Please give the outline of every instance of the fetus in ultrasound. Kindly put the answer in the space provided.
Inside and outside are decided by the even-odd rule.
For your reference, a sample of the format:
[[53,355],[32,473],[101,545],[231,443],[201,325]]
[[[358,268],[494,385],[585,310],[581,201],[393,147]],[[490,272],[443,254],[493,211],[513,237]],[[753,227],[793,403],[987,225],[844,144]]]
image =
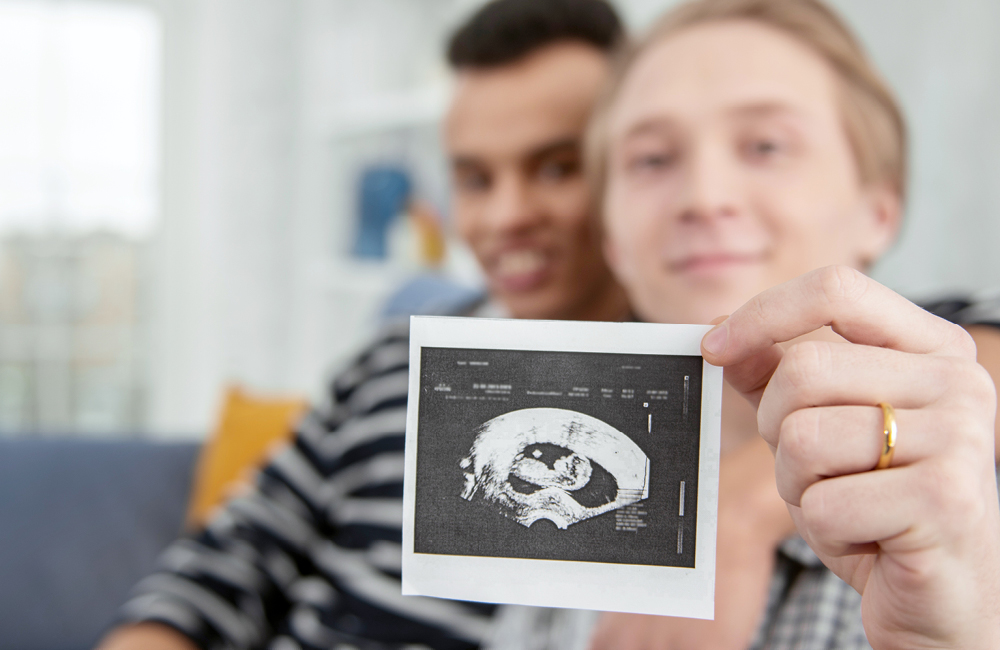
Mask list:
[[587,519],[648,498],[649,459],[629,437],[601,420],[575,411],[555,408],[533,408],[510,412],[488,421],[479,428],[470,452],[460,463],[465,475],[465,485],[461,496],[470,501],[481,500],[527,528],[540,519],[547,519],[561,529]]

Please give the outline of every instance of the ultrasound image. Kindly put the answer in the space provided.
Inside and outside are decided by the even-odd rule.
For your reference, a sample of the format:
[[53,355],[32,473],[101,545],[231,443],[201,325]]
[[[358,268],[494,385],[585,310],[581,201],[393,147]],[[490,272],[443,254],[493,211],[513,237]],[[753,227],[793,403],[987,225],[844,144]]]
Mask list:
[[702,361],[698,356],[519,351],[422,347],[421,354],[415,493],[414,553],[584,561],[686,567],[695,567]]
[[477,497],[492,505],[502,514],[527,527],[541,519],[547,519],[562,529],[581,521],[636,502],[648,496],[648,458],[631,439],[604,422],[575,411],[553,408],[533,408],[510,412],[490,420],[480,428],[469,455],[460,462],[465,472],[465,485],[461,497],[470,501]]

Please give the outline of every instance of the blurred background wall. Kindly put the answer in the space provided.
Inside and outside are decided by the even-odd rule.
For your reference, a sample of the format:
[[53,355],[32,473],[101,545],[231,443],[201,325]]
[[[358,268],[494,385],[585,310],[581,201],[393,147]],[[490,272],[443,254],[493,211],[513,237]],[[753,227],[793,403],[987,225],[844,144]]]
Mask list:
[[[70,434],[201,438],[212,424],[225,386],[234,382],[266,393],[321,395],[325,374],[371,333],[378,306],[398,283],[424,266],[413,250],[413,232],[390,236],[385,259],[357,257],[357,221],[360,173],[389,164],[407,169],[414,194],[429,211],[448,218],[447,183],[437,131],[449,94],[449,75],[441,56],[448,31],[480,0],[0,0],[0,435]],[[991,119],[1000,113],[1000,4],[992,0],[833,0],[851,22],[901,98],[912,128],[912,188],[903,239],[875,271],[876,278],[917,299],[950,290],[988,291],[1000,286],[1000,132]],[[439,272],[472,286],[479,279],[467,252],[451,241]],[[617,0],[630,26],[639,29],[674,2],[667,0]]]

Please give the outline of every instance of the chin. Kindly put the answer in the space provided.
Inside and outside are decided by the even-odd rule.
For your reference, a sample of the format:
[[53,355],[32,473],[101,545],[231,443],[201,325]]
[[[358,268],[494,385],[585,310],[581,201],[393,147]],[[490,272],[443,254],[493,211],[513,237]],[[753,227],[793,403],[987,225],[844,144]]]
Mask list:
[[725,291],[691,288],[679,290],[675,287],[647,292],[645,295],[635,295],[631,302],[636,306],[636,310],[643,319],[654,322],[685,324],[708,324],[716,318],[732,313],[746,302],[741,291]]
[[565,308],[561,301],[554,300],[550,292],[532,292],[528,294],[518,294],[498,296],[499,301],[505,308],[512,318],[523,319],[559,319]]

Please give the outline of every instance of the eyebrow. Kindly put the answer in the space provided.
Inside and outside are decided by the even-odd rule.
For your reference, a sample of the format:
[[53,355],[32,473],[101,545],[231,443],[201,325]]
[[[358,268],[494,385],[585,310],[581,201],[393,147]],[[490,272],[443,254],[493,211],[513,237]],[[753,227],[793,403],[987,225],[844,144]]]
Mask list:
[[762,101],[746,104],[741,104],[727,111],[728,114],[739,116],[751,116],[749,117],[761,116],[765,117],[773,115],[789,115],[795,117],[801,117],[806,113],[792,105],[784,103],[772,101]]
[[[788,115],[794,117],[802,117],[806,113],[795,107],[785,103],[773,101],[761,101],[739,104],[725,111],[726,115],[738,117],[768,117],[778,115]],[[629,138],[650,133],[659,133],[669,130],[673,124],[673,120],[660,116],[652,116],[643,119],[633,125],[625,132],[624,137]]]
[[625,139],[649,133],[656,133],[666,130],[671,121],[668,119],[660,117],[648,117],[631,126],[624,134]]
[[[532,163],[540,161],[550,156],[566,152],[578,152],[581,147],[581,141],[579,137],[563,137],[542,144],[531,150],[521,158]],[[471,167],[479,167],[482,163],[480,159],[474,156],[466,155],[457,155],[451,159],[451,165],[456,168]]]
[[579,151],[580,147],[580,139],[576,137],[569,137],[555,140],[540,146],[528,153],[527,159],[534,162],[538,161],[553,155],[568,152],[574,153]]

